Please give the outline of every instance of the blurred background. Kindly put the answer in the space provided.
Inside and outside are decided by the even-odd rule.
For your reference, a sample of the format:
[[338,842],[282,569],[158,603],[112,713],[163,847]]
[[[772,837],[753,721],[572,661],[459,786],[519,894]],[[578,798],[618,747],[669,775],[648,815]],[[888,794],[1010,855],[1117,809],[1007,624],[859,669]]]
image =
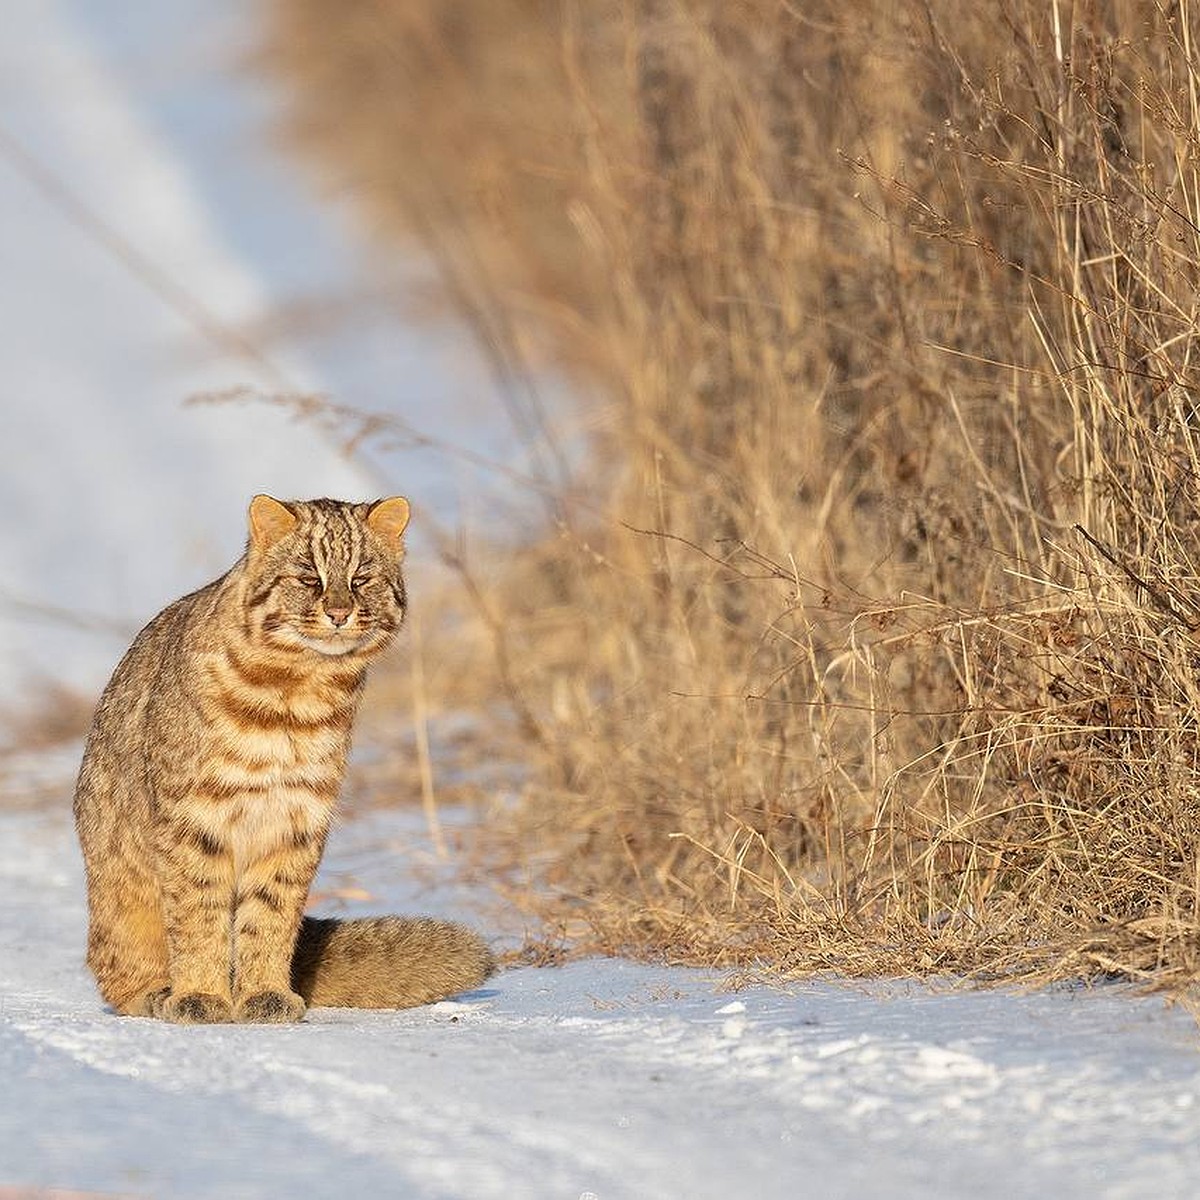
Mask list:
[[[470,334],[416,318],[420,290],[432,271],[419,252],[372,256],[351,222],[349,189],[326,171],[305,172],[282,148],[283,86],[262,64],[269,15],[262,6],[178,0],[154,6],[81,0],[16,0],[3,6],[7,34],[0,54],[0,417],[0,702],[15,700],[30,682],[52,682],[95,693],[133,633],[165,603],[224,571],[240,552],[250,495],[372,497],[398,491],[450,528],[488,493],[488,473],[473,456],[521,469],[520,440]],[[322,398],[362,414],[386,412],[404,425],[350,451],[362,425],[322,411]],[[420,519],[413,525],[418,554],[432,545]],[[470,451],[467,457],[435,450],[421,436]]]

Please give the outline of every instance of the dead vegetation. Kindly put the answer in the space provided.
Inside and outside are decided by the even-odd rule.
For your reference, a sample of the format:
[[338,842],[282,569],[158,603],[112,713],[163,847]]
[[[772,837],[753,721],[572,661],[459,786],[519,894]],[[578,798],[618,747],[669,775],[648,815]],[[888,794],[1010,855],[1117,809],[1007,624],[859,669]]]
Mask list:
[[1200,252],[1200,24],[1190,3],[1003,0],[1002,4],[673,0],[464,0],[331,6],[312,0],[272,0],[268,60],[291,89],[290,140],[353,193],[379,237],[416,245],[440,266],[445,301],[509,374],[566,371],[596,415],[588,459],[556,496],[557,525],[538,543],[465,568],[476,619],[457,624],[440,702],[487,720],[499,756],[527,771],[518,804],[493,816],[495,840],[552,928],[586,932],[593,946],[709,962],[777,961],[790,970],[1044,978],[1111,972],[1185,985],[1200,971],[1200,802],[1197,721],[1200,601],[1195,561],[1200,440],[1195,398]]

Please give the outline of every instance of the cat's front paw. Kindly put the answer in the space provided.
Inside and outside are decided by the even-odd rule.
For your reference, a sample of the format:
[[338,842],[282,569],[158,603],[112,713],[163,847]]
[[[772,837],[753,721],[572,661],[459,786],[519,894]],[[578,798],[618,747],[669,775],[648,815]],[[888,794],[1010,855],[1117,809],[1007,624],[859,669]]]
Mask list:
[[253,1023],[281,1023],[299,1021],[306,1011],[306,1005],[302,997],[292,991],[276,990],[265,990],[240,997],[235,1008],[235,1018],[238,1022]]
[[234,1019],[232,1006],[228,998],[210,993],[189,992],[179,994],[171,993],[162,1000],[159,1013],[163,1019],[179,1024],[229,1023]]

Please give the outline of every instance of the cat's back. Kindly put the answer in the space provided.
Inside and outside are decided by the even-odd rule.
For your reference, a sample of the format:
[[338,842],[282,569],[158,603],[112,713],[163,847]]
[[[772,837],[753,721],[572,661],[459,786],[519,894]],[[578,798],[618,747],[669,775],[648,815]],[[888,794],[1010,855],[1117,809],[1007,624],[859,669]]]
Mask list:
[[160,693],[163,688],[178,686],[186,674],[191,659],[211,640],[214,600],[225,576],[169,604],[139,632],[115,670],[103,694],[101,703],[124,697],[145,697]]
[[175,707],[185,697],[194,657],[211,637],[206,625],[212,618],[213,602],[225,576],[169,604],[139,632],[113,673],[100,698],[88,737],[83,764],[85,773],[91,760],[106,752],[121,755],[130,753],[145,738],[147,715]]

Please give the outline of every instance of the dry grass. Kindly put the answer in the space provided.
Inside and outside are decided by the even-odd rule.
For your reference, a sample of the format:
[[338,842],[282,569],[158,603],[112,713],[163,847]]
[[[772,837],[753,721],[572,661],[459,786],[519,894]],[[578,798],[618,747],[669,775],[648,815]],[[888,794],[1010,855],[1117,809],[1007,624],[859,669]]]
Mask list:
[[20,705],[0,706],[0,759],[12,753],[34,752],[82,741],[90,726],[95,702],[94,698],[50,679],[45,679],[29,685]]
[[78,749],[91,722],[94,698],[47,679],[26,684],[20,705],[0,706],[0,807],[10,809],[23,808],[62,811],[64,788],[69,792],[78,764]]
[[1194,401],[1200,259],[1200,13],[1189,3],[904,2],[469,0],[330,6],[311,0],[273,0],[270,62],[292,88],[292,140],[352,188],[383,240],[399,235],[424,248],[442,268],[446,301],[509,373],[567,370],[595,410],[590,460],[558,498],[559,523],[540,543],[465,571],[478,619],[456,630],[472,687],[451,671],[444,700],[494,722],[497,755],[528,765],[521,804],[499,817],[497,838],[548,920],[608,948],[727,963],[768,957],[789,969],[1042,978],[1116,971],[1166,984],[1188,984],[1200,969],[1200,801],[1197,726],[1200,596],[1194,559],[1200,450]]

